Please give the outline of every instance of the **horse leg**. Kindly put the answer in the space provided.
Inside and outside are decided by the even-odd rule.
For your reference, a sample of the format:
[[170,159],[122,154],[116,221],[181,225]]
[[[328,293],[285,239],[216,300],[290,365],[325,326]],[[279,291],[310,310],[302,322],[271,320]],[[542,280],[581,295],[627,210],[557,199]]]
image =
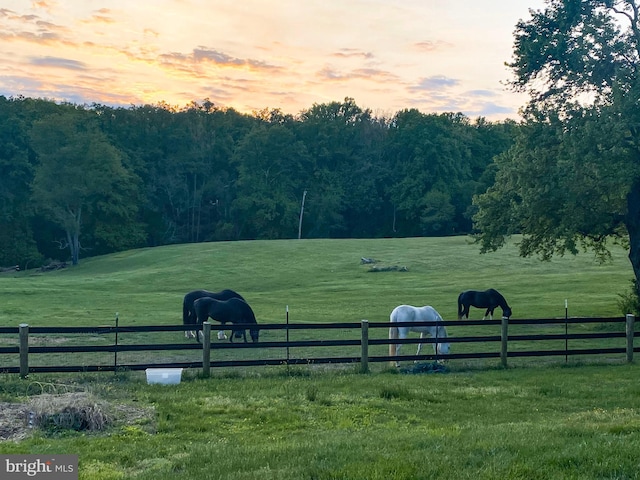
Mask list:
[[[423,344],[421,343],[419,343],[417,349],[416,355],[420,355],[420,353],[422,349]],[[421,334],[420,332],[420,338],[421,340],[425,338],[425,335],[423,331]],[[418,363],[418,359],[414,360],[414,363]]]
[[[396,356],[400,355],[400,350],[402,346],[401,344],[396,344],[395,354]],[[400,367],[400,361],[395,361],[395,365],[396,367]],[[400,336],[396,337],[399,338],[400,338]]]
[[[184,322],[185,325],[190,325],[195,323],[193,317],[189,311],[185,314],[187,315]],[[195,331],[191,330],[185,330],[184,335],[185,333],[185,338],[189,339],[191,338],[195,338],[196,334]]]
[[[389,327],[389,340],[398,339],[398,327]],[[389,356],[396,356],[400,345],[389,343]],[[391,365],[397,367],[399,366],[399,362],[395,361],[390,361]]]

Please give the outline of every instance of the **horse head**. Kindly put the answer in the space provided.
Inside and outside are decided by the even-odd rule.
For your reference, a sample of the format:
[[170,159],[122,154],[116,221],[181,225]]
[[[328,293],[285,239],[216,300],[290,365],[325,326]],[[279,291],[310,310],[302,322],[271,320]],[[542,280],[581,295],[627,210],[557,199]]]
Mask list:
[[254,329],[250,329],[250,335],[254,343],[257,343],[259,338],[259,329],[257,328],[252,328]]
[[445,355],[449,354],[450,350],[450,345],[448,342],[444,343],[440,343],[440,339],[446,339],[448,336],[445,327],[438,325],[436,328],[436,335],[438,339],[438,343],[435,344],[436,350],[437,355]]
[[503,317],[507,318],[508,319],[512,315],[512,311],[510,307],[509,306],[505,306],[503,309]]
[[450,344],[448,343],[437,343],[436,346],[436,351],[438,355],[445,355],[449,354],[450,350]]

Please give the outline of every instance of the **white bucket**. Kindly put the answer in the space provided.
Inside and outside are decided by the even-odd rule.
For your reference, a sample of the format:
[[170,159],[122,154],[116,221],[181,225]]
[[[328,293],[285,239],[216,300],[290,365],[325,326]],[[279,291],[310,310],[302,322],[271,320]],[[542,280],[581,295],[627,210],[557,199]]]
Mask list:
[[146,372],[147,384],[179,384],[181,380],[182,368],[147,368]]

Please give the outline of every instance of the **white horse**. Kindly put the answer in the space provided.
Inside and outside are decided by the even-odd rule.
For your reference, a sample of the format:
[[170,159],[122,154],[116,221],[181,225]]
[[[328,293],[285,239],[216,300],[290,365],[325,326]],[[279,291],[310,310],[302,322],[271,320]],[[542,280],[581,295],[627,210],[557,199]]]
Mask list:
[[[393,326],[389,328],[389,339],[405,339],[408,335],[409,331],[419,332],[421,339],[426,337],[427,334],[436,339],[436,343],[434,343],[434,352],[439,355],[448,354],[450,350],[450,343],[442,343],[437,340],[449,337],[444,325],[435,325],[433,326],[403,326],[399,327]],[[393,309],[390,315],[390,323],[403,322],[424,322],[435,321],[439,322],[443,320],[439,313],[431,306],[418,307],[407,305],[401,305]],[[389,356],[394,356],[399,355],[401,344],[389,344]],[[423,344],[419,343],[416,355],[419,355]],[[398,368],[399,362],[391,362]]]

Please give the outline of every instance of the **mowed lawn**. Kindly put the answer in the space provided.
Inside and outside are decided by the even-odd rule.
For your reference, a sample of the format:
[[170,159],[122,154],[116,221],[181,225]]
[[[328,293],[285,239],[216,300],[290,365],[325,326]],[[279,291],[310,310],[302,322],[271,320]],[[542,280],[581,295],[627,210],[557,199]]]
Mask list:
[[[496,360],[479,366],[450,362],[447,373],[411,375],[377,364],[370,374],[360,374],[354,366],[263,367],[216,371],[206,380],[196,371],[186,371],[179,386],[146,385],[143,372],[32,375],[24,380],[6,374],[0,377],[0,401],[27,402],[41,392],[85,391],[96,398],[116,421],[105,433],[38,430],[22,441],[0,442],[0,453],[36,453],[79,454],[81,479],[327,479],[512,478],[531,479],[640,478],[640,385],[637,366],[620,359],[587,364],[559,361],[543,367],[532,360],[528,364],[502,370]],[[497,288],[507,297],[516,318],[564,317],[566,298],[571,316],[619,316],[618,295],[627,292],[632,274],[625,251],[615,249],[612,263],[598,265],[590,254],[554,259],[551,263],[519,258],[514,246],[483,256],[466,237],[432,239],[298,240],[214,243],[144,249],[84,260],[77,267],[46,273],[30,271],[0,276],[0,325],[79,326],[111,324],[117,311],[122,325],[181,324],[181,297],[189,290],[233,288],[243,294],[255,310],[259,323],[283,323],[287,305],[291,322],[388,321],[389,313],[397,304],[434,305],[446,319],[456,319],[456,297],[463,289]],[[120,412],[129,408],[151,409],[153,415],[118,423]],[[361,257],[376,259],[379,266],[406,267],[407,271],[371,272]],[[483,312],[473,309],[471,318],[481,318]]]

